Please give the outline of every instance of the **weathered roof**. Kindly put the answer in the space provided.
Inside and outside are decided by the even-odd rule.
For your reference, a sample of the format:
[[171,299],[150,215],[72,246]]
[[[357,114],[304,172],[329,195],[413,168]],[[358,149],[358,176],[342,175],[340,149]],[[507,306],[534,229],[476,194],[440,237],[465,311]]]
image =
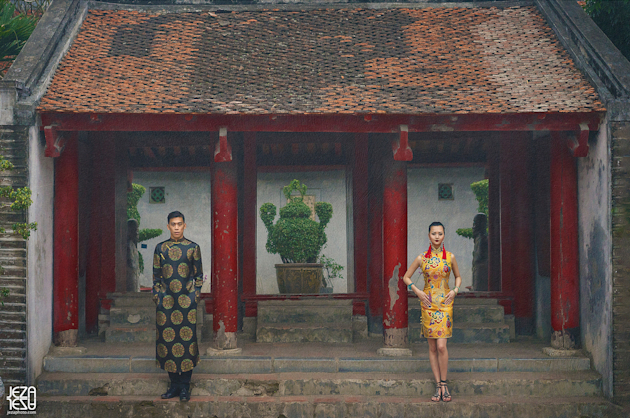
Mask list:
[[536,7],[482,8],[430,7],[417,8],[363,9],[257,10],[222,13],[207,12],[155,13],[121,10],[91,10],[71,48],[62,61],[39,107],[39,112],[124,113],[303,114],[353,113],[424,114],[556,112],[587,112],[604,110],[594,89],[576,67]]

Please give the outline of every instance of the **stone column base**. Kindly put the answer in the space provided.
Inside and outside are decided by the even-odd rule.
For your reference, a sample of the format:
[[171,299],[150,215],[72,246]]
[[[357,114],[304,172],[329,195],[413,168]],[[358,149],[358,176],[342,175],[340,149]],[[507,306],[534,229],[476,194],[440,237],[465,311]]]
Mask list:
[[211,356],[222,356],[237,355],[242,353],[242,348],[226,349],[218,349],[213,347],[209,347],[206,352],[206,355]]
[[561,349],[570,350],[578,348],[579,342],[580,328],[573,328],[571,329],[560,330],[558,331],[553,331],[551,335],[551,344],[552,348],[557,349]]
[[382,347],[377,350],[377,354],[381,356],[396,357],[412,357],[412,350],[408,348],[386,347]]
[[71,330],[60,331],[54,335],[54,342],[55,346],[62,347],[76,347],[78,342],[78,329],[69,329]]
[[220,331],[214,332],[214,348],[221,350],[232,349],[237,349],[237,332],[226,332],[222,330],[218,330]]

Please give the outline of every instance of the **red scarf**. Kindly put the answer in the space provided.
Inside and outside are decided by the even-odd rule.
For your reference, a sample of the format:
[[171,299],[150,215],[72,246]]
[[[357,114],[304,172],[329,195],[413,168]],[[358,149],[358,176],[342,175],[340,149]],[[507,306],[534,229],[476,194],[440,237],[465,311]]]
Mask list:
[[[430,257],[431,259],[432,251],[432,247],[430,243],[427,253],[425,254],[425,258],[429,259]],[[448,259],[447,258],[447,257],[444,244],[443,246],[442,244],[443,249],[442,258],[444,260]]]

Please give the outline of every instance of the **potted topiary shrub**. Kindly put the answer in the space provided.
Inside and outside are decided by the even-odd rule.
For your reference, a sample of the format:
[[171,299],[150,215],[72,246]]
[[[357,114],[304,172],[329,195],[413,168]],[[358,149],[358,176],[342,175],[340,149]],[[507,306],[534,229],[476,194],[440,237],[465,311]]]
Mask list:
[[[268,203],[263,204],[260,209],[260,216],[268,232],[266,248],[269,253],[281,255],[282,264],[275,264],[278,284],[280,293],[319,293],[322,282],[322,264],[317,263],[319,253],[328,240],[324,230],[332,216],[332,204],[325,202],[317,202],[314,208],[320,223],[311,218],[311,210],[304,201],[307,187],[294,179],[290,184],[283,188],[283,193],[287,199],[287,205],[280,209],[280,217],[274,226],[274,221],[277,213],[275,205]],[[295,190],[299,195],[292,195]]]

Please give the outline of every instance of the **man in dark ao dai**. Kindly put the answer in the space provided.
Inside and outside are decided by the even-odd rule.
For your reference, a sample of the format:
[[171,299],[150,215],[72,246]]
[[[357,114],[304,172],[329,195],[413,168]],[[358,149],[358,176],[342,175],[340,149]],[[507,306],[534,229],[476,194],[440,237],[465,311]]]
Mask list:
[[199,351],[196,333],[197,306],[203,279],[201,255],[199,245],[185,238],[184,231],[186,227],[184,215],[176,210],[168,215],[168,229],[171,235],[169,240],[157,244],[154,254],[153,265],[153,299],[156,303],[156,357],[158,365],[169,373],[171,384],[167,392],[162,395],[163,400],[179,396],[181,401],[188,401],[190,397],[190,381],[193,369],[199,361]]

